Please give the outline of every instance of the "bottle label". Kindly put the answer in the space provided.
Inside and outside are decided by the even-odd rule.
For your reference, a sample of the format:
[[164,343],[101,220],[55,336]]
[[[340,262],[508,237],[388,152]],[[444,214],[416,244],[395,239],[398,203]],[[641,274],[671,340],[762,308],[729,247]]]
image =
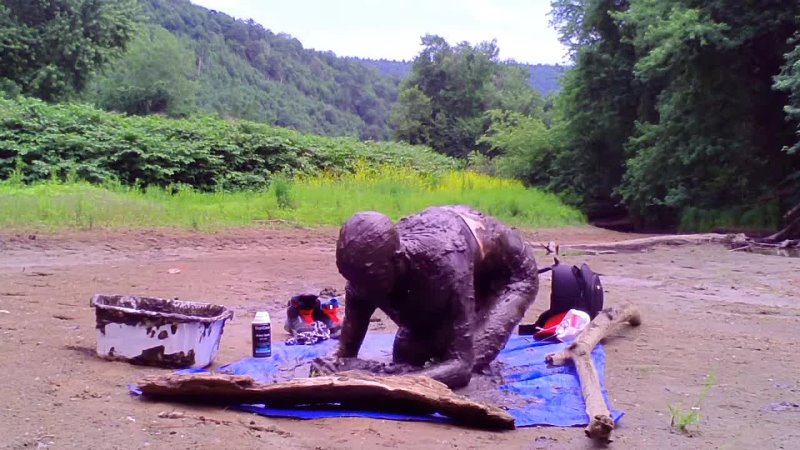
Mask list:
[[255,357],[267,357],[271,356],[271,324],[268,323],[264,324],[252,324],[252,331],[253,355]]

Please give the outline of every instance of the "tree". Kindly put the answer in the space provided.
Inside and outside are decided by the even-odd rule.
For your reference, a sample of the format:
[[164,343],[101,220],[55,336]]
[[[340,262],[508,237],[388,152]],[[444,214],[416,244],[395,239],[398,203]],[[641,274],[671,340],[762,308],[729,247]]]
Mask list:
[[549,187],[562,193],[581,206],[590,214],[614,210],[619,200],[614,193],[624,174],[626,140],[633,130],[642,99],[632,71],[635,59],[634,47],[623,39],[624,31],[612,16],[613,12],[626,10],[629,2],[617,0],[557,0],[552,2],[553,23],[560,34],[560,40],[571,51],[575,66],[562,78],[562,91],[556,102],[555,120],[558,131],[558,143],[560,150],[553,159],[552,176],[548,183]]
[[139,115],[161,113],[171,116],[184,116],[194,111],[197,84],[194,80],[196,57],[194,51],[180,41],[172,34],[160,27],[147,27],[130,45],[129,50],[114,64],[114,68],[93,83],[91,98],[101,107],[105,109]]
[[93,74],[124,48],[133,34],[136,14],[136,0],[5,0],[0,6],[0,78],[6,84],[14,83],[21,92],[50,101],[67,98],[84,90]]
[[427,35],[422,38],[423,49],[413,61],[409,76],[401,83],[399,99],[393,110],[391,121],[396,139],[419,144],[426,144],[441,152],[452,156],[465,157],[475,149],[485,151],[487,141],[477,142],[490,123],[484,113],[491,109],[509,110],[525,114],[541,114],[544,102],[541,97],[529,84],[528,75],[524,69],[508,63],[504,64],[498,61],[498,49],[494,41],[479,43],[473,46],[465,41],[453,46],[440,36]]
[[788,93],[790,100],[787,104],[784,109],[789,119],[797,122],[796,134],[797,139],[793,146],[787,147],[787,151],[794,153],[800,152],[800,31],[790,40],[794,45],[793,49],[785,55],[785,62],[781,69],[780,73],[775,80],[774,87]]
[[790,129],[781,118],[786,96],[772,89],[773,77],[779,70],[788,39],[798,26],[799,5],[775,1],[761,2],[757,9],[732,0],[719,0],[700,4],[684,1],[633,0],[628,11],[618,15],[618,19],[629,26],[639,58],[634,67],[635,75],[645,88],[657,94],[654,117],[641,116],[627,146],[629,157],[626,174],[619,190],[625,204],[637,215],[662,221],[689,206],[708,210],[757,203],[757,199],[774,191],[785,176],[789,162],[780,150],[790,137]]
[[398,104],[392,112],[391,120],[395,128],[395,135],[398,140],[404,141],[414,145],[425,144],[430,141],[429,130],[432,128],[430,123],[432,115],[431,99],[417,86],[411,86],[400,93]]
[[789,175],[783,184],[788,186],[793,195],[787,199],[787,208],[794,204],[800,204],[800,162],[796,159],[796,155],[800,155],[800,30],[790,41],[794,46],[792,50],[785,55],[785,62],[775,81],[775,88],[787,92],[789,96],[789,100],[784,108],[788,120],[795,122],[795,137],[793,145],[787,145],[784,149],[788,154],[795,155],[796,164],[791,167]]
[[490,152],[498,154],[494,161],[497,174],[505,177],[522,179],[526,184],[532,185],[546,183],[548,179],[547,168],[551,165],[552,149],[551,135],[549,130],[541,119],[512,111],[500,110],[491,110],[486,113],[491,124],[486,133],[477,141],[482,144],[488,144]]
[[500,74],[500,66],[497,60],[498,49],[495,42],[483,42],[473,46],[466,42],[451,47],[441,36],[427,35],[422,38],[423,49],[413,62],[409,76],[401,83],[399,100],[392,113],[392,123],[397,139],[429,145],[441,152],[453,156],[464,157],[475,148],[477,139],[486,129],[482,114],[499,101],[494,82]]
[[[553,0],[553,20],[575,63],[563,80],[563,89],[556,103],[553,135],[556,146],[548,185],[577,199],[590,213],[622,206],[642,224],[674,225],[688,207],[709,211],[760,204],[760,199],[781,197],[781,184],[798,160],[780,149],[796,142],[790,125],[782,119],[788,95],[773,87],[792,93],[791,47],[786,41],[800,28],[800,3],[771,0],[759,2],[675,0]],[[782,76],[774,80],[783,65]]]
[[494,82],[494,98],[489,102],[497,109],[516,112],[529,116],[543,117],[545,101],[540,93],[531,87],[529,69],[513,64],[507,63],[500,66]]

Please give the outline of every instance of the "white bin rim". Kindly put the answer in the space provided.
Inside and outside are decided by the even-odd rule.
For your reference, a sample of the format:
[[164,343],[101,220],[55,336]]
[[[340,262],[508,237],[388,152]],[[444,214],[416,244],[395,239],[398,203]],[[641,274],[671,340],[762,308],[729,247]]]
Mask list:
[[171,319],[183,322],[192,322],[211,323],[223,320],[233,319],[233,311],[222,305],[201,302],[120,294],[94,294],[89,305],[96,308],[109,311],[114,311],[122,314],[163,319]]

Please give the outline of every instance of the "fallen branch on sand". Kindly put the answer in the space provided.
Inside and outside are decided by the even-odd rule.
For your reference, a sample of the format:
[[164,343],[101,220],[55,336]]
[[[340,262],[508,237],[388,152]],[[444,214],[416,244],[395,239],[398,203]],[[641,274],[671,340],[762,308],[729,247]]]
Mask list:
[[256,219],[258,220],[253,220],[253,223],[261,225],[282,224],[287,224],[294,225],[298,224],[295,222],[283,219]]
[[607,243],[583,244],[566,244],[560,245],[553,242],[546,244],[539,244],[548,254],[563,255],[565,250],[572,250],[595,255],[612,254],[619,252],[637,252],[660,245],[670,246],[708,244],[710,243],[727,245],[732,251],[742,251],[770,255],[793,257],[800,257],[800,239],[778,241],[774,241],[775,237],[785,236],[785,230],[771,236],[760,239],[749,238],[743,234],[718,234],[714,233],[690,235],[677,235],[659,236]]
[[622,251],[634,252],[660,245],[670,246],[715,243],[720,243],[727,244],[738,238],[744,238],[744,235],[728,234],[709,233],[705,234],[673,235],[651,237],[615,242],[587,244],[564,244],[557,246],[562,250],[583,250],[595,252],[614,251]]
[[614,427],[614,423],[602,394],[599,378],[591,354],[593,350],[601,340],[618,331],[627,324],[635,327],[641,325],[641,318],[638,309],[629,303],[619,308],[608,308],[601,311],[579,335],[575,342],[562,351],[546,356],[546,363],[556,366],[563,365],[572,360],[579,377],[583,396],[586,404],[586,410],[591,421],[585,430],[587,436],[600,442],[610,442],[610,435]]
[[438,412],[453,419],[456,423],[483,429],[514,429],[514,418],[504,410],[467,399],[454,393],[444,384],[424,376],[412,375],[381,377],[359,372],[345,372],[332,376],[296,379],[285,382],[266,384],[256,382],[253,378],[246,376],[201,373],[195,374],[170,374],[146,377],[137,384],[146,398],[224,404],[252,404],[265,403],[275,407],[290,407],[304,405],[340,403],[352,409],[390,411],[424,414]]
[[791,209],[783,216],[787,224],[784,228],[773,234],[762,239],[761,242],[775,243],[777,242],[800,238],[800,203]]
[[748,252],[769,255],[792,257],[800,257],[800,240],[785,240],[781,242],[774,243],[764,240],[742,239],[737,239],[731,242],[730,247],[732,252]]

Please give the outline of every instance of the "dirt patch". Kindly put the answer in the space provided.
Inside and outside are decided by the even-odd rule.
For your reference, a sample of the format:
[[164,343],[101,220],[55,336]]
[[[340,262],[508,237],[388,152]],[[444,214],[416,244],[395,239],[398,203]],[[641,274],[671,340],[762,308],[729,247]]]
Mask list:
[[[342,281],[334,265],[335,229],[242,229],[214,234],[157,231],[97,232],[42,235],[0,235],[0,356],[4,364],[3,403],[0,407],[0,448],[244,448],[256,446],[311,449],[388,448],[592,448],[580,429],[526,428],[510,432],[492,433],[440,425],[361,419],[330,419],[310,421],[264,418],[216,408],[147,402],[128,396],[127,384],[146,375],[163,373],[162,369],[101,360],[95,356],[95,317],[88,301],[97,292],[189,299],[227,305],[235,311],[234,320],[226,325],[216,366],[250,354],[250,321],[257,310],[268,308],[273,316],[273,340],[285,339],[281,312],[291,294],[330,286],[341,290]],[[793,351],[800,322],[800,260],[731,252],[720,246],[689,246],[629,254],[563,257],[569,263],[587,262],[604,276],[607,303],[632,300],[641,307],[644,326],[607,342],[606,384],[613,406],[626,412],[615,434],[617,448],[795,448],[800,436],[795,405],[800,403],[800,355]],[[586,227],[524,231],[535,242],[554,240],[563,243],[606,242],[633,236]],[[668,404],[688,409],[699,398],[707,373],[717,380],[701,408],[700,430],[691,438],[671,430]],[[539,297],[526,318],[531,321],[548,306],[549,277],[544,274]],[[393,331],[392,323],[384,317],[371,323],[371,331]],[[541,265],[550,261],[542,252],[536,253]]]

